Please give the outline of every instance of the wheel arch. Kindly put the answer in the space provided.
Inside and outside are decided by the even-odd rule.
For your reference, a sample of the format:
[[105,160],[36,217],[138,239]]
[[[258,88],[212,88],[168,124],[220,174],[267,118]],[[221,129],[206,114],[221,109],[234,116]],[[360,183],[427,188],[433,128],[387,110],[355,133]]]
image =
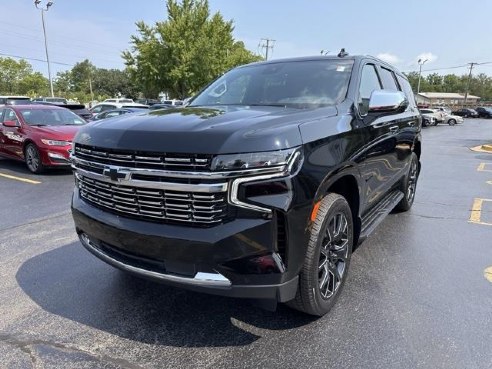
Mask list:
[[320,185],[315,198],[317,203],[319,201],[328,193],[336,193],[344,197],[350,206],[354,223],[354,242],[353,249],[355,249],[358,244],[361,228],[361,223],[360,210],[362,206],[361,202],[362,198],[361,193],[363,188],[360,182],[361,180],[357,170],[353,167],[337,173],[325,179],[325,181]]

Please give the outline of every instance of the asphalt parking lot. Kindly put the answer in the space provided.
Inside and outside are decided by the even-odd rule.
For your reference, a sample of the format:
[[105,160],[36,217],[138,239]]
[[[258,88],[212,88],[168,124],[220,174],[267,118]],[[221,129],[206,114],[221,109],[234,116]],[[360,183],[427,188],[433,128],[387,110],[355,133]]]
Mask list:
[[350,368],[492,368],[492,272],[487,272],[492,265],[492,153],[473,152],[468,148],[492,141],[492,120],[474,119],[453,127],[443,125],[423,129],[422,170],[414,206],[409,213],[391,214],[354,254],[347,284],[335,308],[326,317],[315,319],[280,306],[276,313],[264,311],[244,301],[183,291],[128,276],[98,260],[82,248],[76,237],[69,209],[73,180],[70,171],[55,171],[39,176],[30,175],[22,164],[0,158],[0,368]]

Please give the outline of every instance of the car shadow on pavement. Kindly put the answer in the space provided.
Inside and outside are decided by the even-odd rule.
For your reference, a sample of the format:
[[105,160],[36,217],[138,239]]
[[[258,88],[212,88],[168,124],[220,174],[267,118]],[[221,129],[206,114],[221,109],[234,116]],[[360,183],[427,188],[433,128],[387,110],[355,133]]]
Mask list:
[[[27,175],[35,177],[36,175],[29,171],[24,162],[19,161],[11,159],[0,158],[0,170],[8,170],[22,176]],[[44,175],[60,176],[65,175],[73,173],[72,172],[70,167],[65,167],[63,168],[49,168],[41,174]]]
[[197,293],[174,288],[128,275],[105,264],[88,253],[80,244],[76,242],[36,256],[23,263],[16,275],[17,282],[26,294],[43,309],[51,313],[124,338],[145,343],[179,347],[213,347],[249,345],[265,334],[260,329],[273,330],[291,329],[314,322],[315,318],[295,312],[280,304],[275,313],[262,310],[243,300]]

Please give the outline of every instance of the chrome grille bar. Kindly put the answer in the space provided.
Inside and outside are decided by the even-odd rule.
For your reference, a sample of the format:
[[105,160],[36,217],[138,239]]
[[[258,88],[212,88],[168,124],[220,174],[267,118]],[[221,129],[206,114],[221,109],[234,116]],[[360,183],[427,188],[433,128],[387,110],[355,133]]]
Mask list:
[[204,196],[193,193],[175,192],[167,190],[144,190],[124,185],[108,183],[76,173],[76,178],[80,196],[85,200],[96,206],[102,207],[121,214],[145,219],[194,223],[201,224],[215,224],[223,221],[227,213],[227,205],[226,192],[217,193]]

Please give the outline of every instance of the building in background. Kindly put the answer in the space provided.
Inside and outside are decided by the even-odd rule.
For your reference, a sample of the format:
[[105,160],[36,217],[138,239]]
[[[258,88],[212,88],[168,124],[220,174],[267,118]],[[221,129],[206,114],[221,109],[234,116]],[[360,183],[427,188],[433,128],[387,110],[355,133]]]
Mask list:
[[[463,106],[465,102],[465,98],[464,94],[455,93],[433,92],[422,92],[415,95],[417,103],[420,106],[432,107],[433,106]],[[474,107],[477,106],[480,99],[480,97],[472,95],[468,95],[466,105]]]

